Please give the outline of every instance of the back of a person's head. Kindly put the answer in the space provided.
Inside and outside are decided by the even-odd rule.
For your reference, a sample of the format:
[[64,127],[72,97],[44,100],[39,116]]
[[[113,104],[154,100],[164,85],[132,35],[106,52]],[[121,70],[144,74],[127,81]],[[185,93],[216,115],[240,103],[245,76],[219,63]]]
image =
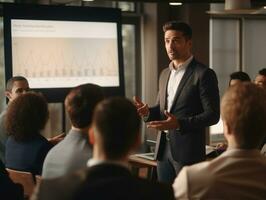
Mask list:
[[262,68],[264,69],[259,70],[258,74],[264,76],[266,76],[266,68]]
[[229,84],[230,86],[230,82],[233,80],[238,80],[242,82],[248,81],[249,83],[251,80],[248,74],[244,72],[240,71],[236,71],[238,72],[235,72],[231,74],[230,75],[230,79]]
[[224,95],[222,99],[221,108],[221,112],[223,120],[230,126],[230,128],[235,135],[239,148],[247,149],[251,149],[256,148],[260,145],[266,133],[266,92],[254,84],[252,83],[247,82],[243,83],[237,84],[228,89]]
[[13,136],[17,141],[22,141],[30,139],[40,133],[40,131],[44,128],[47,121],[49,113],[48,108],[47,102],[42,94],[31,92],[22,94],[18,97],[12,101],[8,107],[6,115],[5,123],[8,134]]
[[65,105],[66,109],[71,121],[72,125],[77,128],[83,128],[87,127],[91,124],[92,120],[93,111],[96,106],[100,101],[104,99],[104,96],[102,88],[100,86],[92,84],[83,84],[73,88],[67,96],[65,101]]
[[114,97],[105,100],[98,104],[95,110],[94,117],[95,134],[98,134],[101,139],[101,141],[106,157],[111,160],[118,160],[126,156],[138,142],[140,131],[140,119],[136,109],[132,102],[124,98],[120,97]]
[[163,31],[165,32],[169,30],[172,30],[182,32],[184,37],[188,40],[192,39],[192,30],[191,28],[187,23],[175,21],[168,21],[170,22],[166,22],[163,26]]
[[11,78],[7,81],[6,86],[6,91],[11,91],[13,87],[14,82],[19,81],[23,81],[28,82],[26,78],[22,76],[15,76]]

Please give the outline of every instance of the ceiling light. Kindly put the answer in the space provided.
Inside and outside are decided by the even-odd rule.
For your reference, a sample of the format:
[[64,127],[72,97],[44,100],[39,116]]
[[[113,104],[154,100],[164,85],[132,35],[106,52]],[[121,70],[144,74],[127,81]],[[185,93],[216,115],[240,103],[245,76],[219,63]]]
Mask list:
[[169,5],[174,6],[181,6],[183,4],[180,2],[170,2]]

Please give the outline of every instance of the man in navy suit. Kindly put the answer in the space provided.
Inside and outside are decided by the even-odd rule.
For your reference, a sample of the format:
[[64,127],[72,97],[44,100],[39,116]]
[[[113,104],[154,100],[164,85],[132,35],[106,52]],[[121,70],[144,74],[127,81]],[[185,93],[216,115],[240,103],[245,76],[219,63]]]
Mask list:
[[158,163],[157,169],[159,181],[171,183],[179,172],[183,166],[199,162],[205,160],[205,128],[218,122],[220,114],[219,105],[219,94],[217,77],[214,71],[197,61],[193,56],[191,52],[192,44],[192,30],[188,24],[180,22],[172,21],[167,23],[163,26],[165,46],[168,56],[171,61],[168,67],[162,71],[159,81],[159,91],[157,99],[157,103],[154,107],[150,107],[142,102],[136,96],[134,100],[139,113],[148,124],[148,128],[153,128],[162,131],[158,134],[157,141],[158,153],[157,157]]

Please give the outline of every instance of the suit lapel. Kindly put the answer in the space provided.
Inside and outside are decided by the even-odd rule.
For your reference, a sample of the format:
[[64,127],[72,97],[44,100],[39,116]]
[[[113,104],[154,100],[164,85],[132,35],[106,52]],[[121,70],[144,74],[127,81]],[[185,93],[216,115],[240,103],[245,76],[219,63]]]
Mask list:
[[163,78],[162,79],[162,86],[161,84],[162,92],[162,99],[159,100],[163,103],[160,104],[161,108],[160,107],[161,111],[165,110],[166,107],[167,109],[167,103],[166,105],[167,97],[167,88],[169,80],[171,70],[170,72],[169,68],[166,73],[165,73]]
[[171,112],[176,102],[182,91],[182,89],[183,89],[188,78],[189,78],[193,71],[193,66],[195,62],[195,59],[193,59],[188,66],[180,82],[175,95],[173,103],[171,107],[170,112]]

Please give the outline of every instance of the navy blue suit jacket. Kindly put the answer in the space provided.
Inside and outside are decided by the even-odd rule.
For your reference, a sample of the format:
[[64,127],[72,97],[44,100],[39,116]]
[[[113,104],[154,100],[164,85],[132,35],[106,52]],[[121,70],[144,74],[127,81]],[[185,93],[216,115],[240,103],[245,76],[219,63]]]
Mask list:
[[[218,84],[217,78],[214,71],[193,59],[187,68],[181,80],[175,95],[174,101],[172,106],[169,111],[176,116],[180,124],[180,130],[169,130],[171,152],[174,159],[183,164],[192,164],[201,161],[205,159],[205,128],[218,122],[220,115],[220,104]],[[157,105],[151,108],[150,109],[150,115],[147,121],[157,120],[161,120],[165,119],[164,110],[166,110],[167,102],[167,86],[170,74],[170,70],[169,67],[162,71],[159,82],[159,91],[157,99]],[[157,138],[157,159],[160,160],[164,149],[165,139],[165,133],[160,132]]]

